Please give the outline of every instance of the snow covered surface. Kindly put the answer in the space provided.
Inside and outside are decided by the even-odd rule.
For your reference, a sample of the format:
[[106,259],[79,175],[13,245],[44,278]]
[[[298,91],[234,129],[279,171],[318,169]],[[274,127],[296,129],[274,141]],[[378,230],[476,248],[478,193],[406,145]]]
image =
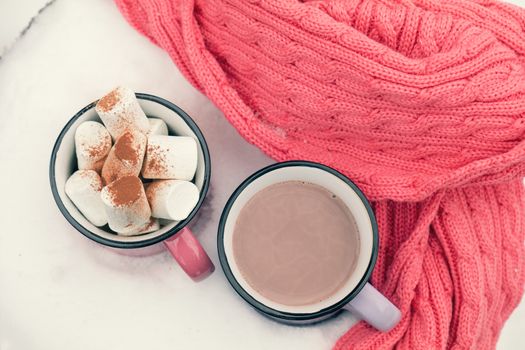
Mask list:
[[[0,7],[0,49],[10,47],[0,61],[0,183],[4,184],[0,211],[0,350],[111,349],[209,349],[328,349],[356,320],[347,313],[319,325],[304,327],[290,327],[273,322],[255,312],[229,286],[220,268],[216,251],[216,232],[219,215],[228,197],[240,181],[259,168],[273,162],[256,148],[242,139],[211,102],[197,91],[185,80],[166,54],[128,26],[110,0],[71,1],[57,0],[39,15],[25,35],[12,45],[19,33],[46,1],[38,0],[17,1],[3,0]],[[217,267],[213,275],[201,283],[192,283],[166,251],[153,256],[137,257],[123,255],[95,244],[82,236],[62,217],[53,200],[48,181],[49,156],[56,137],[69,118],[84,106],[119,84],[129,86],[136,91],[158,95],[179,105],[194,118],[206,136],[212,154],[212,186],[202,213],[192,226]],[[525,349],[525,304],[523,301],[503,329],[498,349]]]

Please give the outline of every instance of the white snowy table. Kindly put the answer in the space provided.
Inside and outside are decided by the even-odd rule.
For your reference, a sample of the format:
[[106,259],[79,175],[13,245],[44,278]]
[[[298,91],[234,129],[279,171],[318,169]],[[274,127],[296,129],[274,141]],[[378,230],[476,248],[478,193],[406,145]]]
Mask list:
[[[241,180],[259,168],[274,162],[242,139],[210,101],[191,87],[165,53],[141,36],[126,23],[110,0],[73,1],[56,0],[37,16],[23,36],[18,35],[47,0],[1,0],[0,9],[0,79],[0,182],[2,186],[0,212],[0,350],[110,349],[114,350],[157,349],[328,349],[356,321],[347,313],[319,325],[304,327],[290,327],[273,322],[255,312],[231,289],[220,268],[216,250],[216,234],[218,219],[227,198]],[[161,96],[179,105],[195,119],[206,136],[212,154],[212,186],[201,215],[192,225],[218,269],[211,277],[197,284],[189,280],[167,252],[145,257],[132,257],[118,254],[93,243],[74,230],[58,211],[52,198],[47,174],[50,153],[56,137],[69,118],[81,108],[118,84],[127,85],[138,91]],[[525,304],[523,301],[503,329],[498,349],[525,349]]]

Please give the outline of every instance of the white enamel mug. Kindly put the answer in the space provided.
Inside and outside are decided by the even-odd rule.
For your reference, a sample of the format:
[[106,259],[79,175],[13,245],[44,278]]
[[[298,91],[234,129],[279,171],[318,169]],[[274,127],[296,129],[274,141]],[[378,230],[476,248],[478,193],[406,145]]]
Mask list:
[[131,255],[147,255],[155,253],[162,249],[159,245],[163,245],[172,255],[189,277],[196,281],[200,281],[211,274],[214,270],[214,265],[197,239],[187,226],[197,214],[205,198],[209,187],[211,172],[210,154],[204,136],[194,121],[182,109],[170,102],[157,96],[137,92],[136,96],[141,107],[148,116],[163,119],[171,135],[177,135],[193,137],[197,141],[198,155],[198,161],[196,173],[193,181],[199,190],[200,196],[197,204],[185,220],[179,221],[174,221],[158,230],[146,234],[134,236],[120,236],[110,231],[108,227],[96,227],[85,218],[65,193],[65,184],[70,175],[77,169],[74,141],[75,132],[78,126],[85,121],[101,121],[95,110],[97,101],[92,102],[73,116],[61,131],[52,151],[49,170],[49,177],[52,194],[59,209],[70,224],[83,235],[96,242],[119,252]]
[[[401,313],[399,309],[368,282],[377,258],[378,244],[378,233],[377,224],[371,207],[365,196],[353,182],[339,172],[322,164],[304,161],[290,161],[271,165],[258,171],[246,179],[234,192],[226,204],[220,220],[218,235],[218,249],[221,266],[230,284],[241,297],[258,311],[280,322],[295,324],[304,324],[316,322],[329,318],[345,308],[380,331],[389,331],[401,320]],[[263,296],[249,285],[240,272],[234,257],[232,240],[235,223],[242,208],[258,192],[271,185],[287,181],[302,181],[316,184],[323,187],[343,200],[355,218],[359,233],[359,254],[355,269],[342,288],[329,297],[319,302],[307,305],[293,306],[280,304]]]

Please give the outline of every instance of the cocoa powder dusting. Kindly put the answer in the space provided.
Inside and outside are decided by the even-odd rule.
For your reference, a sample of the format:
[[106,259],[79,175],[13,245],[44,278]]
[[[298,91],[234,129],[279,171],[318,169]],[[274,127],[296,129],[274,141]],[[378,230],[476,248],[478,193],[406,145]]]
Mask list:
[[105,156],[108,152],[108,151],[111,147],[111,141],[108,137],[108,139],[104,139],[99,145],[89,147],[87,151],[90,157],[95,159],[99,159]]
[[102,179],[100,177],[96,177],[95,181],[91,184],[92,187],[95,191],[100,192],[102,190],[103,186]]
[[118,176],[118,174],[115,170],[114,172],[114,167],[109,167],[106,172],[102,171],[102,179],[104,184],[106,185],[110,184],[116,180],[117,180]]
[[163,150],[158,146],[152,146],[148,145],[147,157],[145,167],[148,173],[158,174],[166,171],[165,160],[166,162],[166,156]]
[[133,147],[134,136],[131,132],[127,131],[119,137],[115,144],[115,154],[117,158],[124,161],[128,161],[135,165],[137,164],[139,155],[138,154],[138,150]]
[[108,158],[106,157],[103,158],[95,162],[92,168],[92,169],[100,175],[106,159]]
[[97,106],[100,110],[106,112],[112,109],[119,100],[120,96],[117,90],[118,89],[115,89],[108,94],[106,95],[98,101]]
[[146,196],[149,204],[151,206],[154,200],[154,195],[158,189],[165,185],[165,181],[163,180],[158,180],[150,183],[145,189]]
[[113,201],[116,206],[124,206],[129,205],[133,203],[139,199],[143,190],[142,184],[139,178],[135,176],[125,176],[115,181],[108,185],[108,191],[111,196]]
[[88,153],[91,158],[97,158],[102,155],[103,149],[102,147],[98,146],[93,146],[89,148],[88,149]]
[[96,191],[101,191],[101,190],[103,186],[102,179],[92,170],[79,170],[78,173],[82,178],[89,178],[90,181],[91,179],[90,186]]

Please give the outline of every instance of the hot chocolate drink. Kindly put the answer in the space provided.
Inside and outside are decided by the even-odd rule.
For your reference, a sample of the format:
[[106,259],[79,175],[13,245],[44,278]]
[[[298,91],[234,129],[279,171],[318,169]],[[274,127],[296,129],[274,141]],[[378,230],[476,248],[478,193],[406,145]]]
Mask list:
[[233,247],[234,259],[241,273],[250,286],[263,296],[277,303],[292,306],[306,305],[319,302],[335,294],[348,280],[354,270],[359,252],[359,232],[354,218],[350,210],[342,200],[323,187],[311,183],[296,181],[288,181],[271,185],[256,193],[240,211],[233,231]]

